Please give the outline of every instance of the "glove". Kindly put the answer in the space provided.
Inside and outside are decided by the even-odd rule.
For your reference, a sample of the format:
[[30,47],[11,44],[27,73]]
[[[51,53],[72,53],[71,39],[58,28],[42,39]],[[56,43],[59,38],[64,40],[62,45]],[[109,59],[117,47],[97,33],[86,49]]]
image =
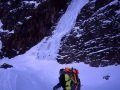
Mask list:
[[55,87],[54,85],[53,90],[57,90],[56,85]]

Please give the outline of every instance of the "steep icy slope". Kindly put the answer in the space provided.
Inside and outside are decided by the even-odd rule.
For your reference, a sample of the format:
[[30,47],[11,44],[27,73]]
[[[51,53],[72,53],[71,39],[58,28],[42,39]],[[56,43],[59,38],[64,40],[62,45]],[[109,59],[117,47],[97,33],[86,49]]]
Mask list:
[[[43,39],[39,47],[38,56],[40,57],[37,57],[41,60],[45,60],[43,59],[49,58],[50,60],[54,60],[54,59],[58,57],[56,57],[60,47],[61,38],[68,33],[69,33],[74,26],[76,21],[77,16],[80,10],[83,6],[84,5],[85,5],[88,0],[84,0],[82,3],[81,0],[76,1],[74,0],[72,2],[67,9],[66,13],[64,14],[58,23],[58,24],[53,32],[53,35],[47,38]],[[54,38],[56,39],[53,39]],[[54,49],[55,48],[57,49]]]

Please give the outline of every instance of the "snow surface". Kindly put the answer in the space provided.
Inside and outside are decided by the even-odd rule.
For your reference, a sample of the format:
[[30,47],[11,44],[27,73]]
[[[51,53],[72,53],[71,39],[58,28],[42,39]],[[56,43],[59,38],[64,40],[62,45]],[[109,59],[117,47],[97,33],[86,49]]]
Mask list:
[[0,31],[2,31],[1,25],[2,26],[3,25],[0,19]]
[[22,1],[26,4],[35,4],[34,8],[35,6],[35,8],[41,3],[38,3],[35,1]]
[[[78,63],[66,64],[60,65],[62,64],[57,63],[56,59],[55,59],[57,55],[57,51],[59,48],[60,44],[60,40],[65,34],[70,32],[71,29],[74,25],[74,23],[78,13],[82,6],[84,6],[87,1],[88,3],[88,0],[73,0],[68,9],[61,19],[60,20],[57,27],[53,33],[54,34],[50,37],[46,37],[38,44],[25,53],[25,54],[17,56],[11,59],[5,58],[1,60],[0,61],[0,65],[6,62],[7,63],[13,65],[13,68],[4,69],[0,68],[0,90],[53,90],[53,86],[57,84],[58,82],[59,73],[58,73],[60,68],[71,67],[77,68],[80,72],[79,76],[81,80],[82,85],[81,90],[120,90],[120,85],[119,87],[120,79],[120,66],[113,66],[94,68],[96,67],[90,67],[90,66],[83,63]],[[107,80],[103,79],[103,76],[105,76],[108,75],[110,76],[109,80]],[[75,16],[73,14],[74,12]],[[63,88],[59,89],[62,90],[62,89]],[[70,14],[65,14],[68,13]],[[76,6],[76,10],[75,8]],[[44,59],[43,57],[44,55]]]
[[120,14],[120,10],[117,10],[116,13],[119,14]]
[[40,6],[41,2],[45,2],[47,0],[43,0],[39,2],[35,1],[29,1],[25,0],[27,1],[23,1],[23,3],[27,4],[31,4],[29,5],[34,4],[34,7],[37,8],[39,4]]
[[[112,66],[97,68],[88,66],[83,63],[79,63],[65,64],[61,65],[54,60],[40,60],[40,61],[37,59],[35,54],[31,55],[28,54],[35,51],[33,51],[34,48],[33,48],[26,53],[27,54],[16,56],[18,57],[13,58],[10,60],[6,58],[6,59],[4,58],[1,62],[0,60],[0,64],[2,64],[5,62],[6,62],[14,66],[14,68],[4,69],[0,69],[0,90],[52,90],[53,86],[57,84],[58,82],[58,78],[59,74],[58,73],[60,68],[69,67],[74,67],[78,69],[79,69],[80,73],[79,76],[81,80],[82,86],[81,90],[119,90],[120,88],[119,84],[120,82],[120,66]],[[108,80],[103,79],[103,76],[105,76],[108,75],[110,76],[110,79]]]

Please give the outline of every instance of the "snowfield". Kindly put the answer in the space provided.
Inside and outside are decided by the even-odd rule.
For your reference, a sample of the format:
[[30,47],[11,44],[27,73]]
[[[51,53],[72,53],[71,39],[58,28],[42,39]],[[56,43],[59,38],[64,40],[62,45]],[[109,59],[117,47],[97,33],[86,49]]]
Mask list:
[[[0,90],[53,90],[52,87],[58,83],[59,71],[59,69],[67,67],[73,67],[78,69],[80,73],[79,76],[81,80],[82,85],[81,90],[119,90],[120,88],[119,84],[120,82],[120,66],[115,66],[101,67],[97,68],[88,66],[83,63],[79,63],[65,64],[61,65],[54,60],[39,60],[32,57],[34,56],[30,55],[30,56],[25,54],[16,57],[10,60],[7,59],[7,58],[1,61],[0,64],[3,64],[4,62],[8,62],[6,63],[13,65],[13,68],[4,69],[0,69]],[[103,76],[105,76],[108,75],[110,76],[109,80],[107,80],[103,79]]]

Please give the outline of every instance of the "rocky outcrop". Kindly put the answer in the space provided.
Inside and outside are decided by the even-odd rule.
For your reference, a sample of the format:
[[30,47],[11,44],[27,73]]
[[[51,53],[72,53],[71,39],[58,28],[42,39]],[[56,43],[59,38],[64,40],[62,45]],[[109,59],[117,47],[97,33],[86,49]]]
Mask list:
[[[0,17],[3,24],[2,29],[3,27],[4,32],[1,32],[0,33],[0,37],[2,41],[2,44],[3,46],[1,50],[0,55],[1,59],[4,55],[4,57],[8,57],[10,58],[20,54],[22,54],[35,45],[39,42],[46,36],[50,35],[52,31],[52,26],[54,26],[57,22],[61,14],[61,10],[63,14],[64,12],[67,7],[68,2],[70,2],[70,0],[28,0],[30,1],[24,0],[1,0],[0,7]],[[4,31],[8,30],[8,32],[6,32]]]
[[[57,59],[59,63],[64,63],[79,62],[83,62],[90,65],[91,66],[97,67],[101,66],[116,65],[120,64],[120,1],[107,0],[92,0],[82,8],[81,12],[78,17],[77,22],[74,28],[70,34],[66,36],[62,39],[61,48],[59,52],[59,55]],[[102,1],[102,3],[100,2]]]
[[103,7],[113,1],[115,0],[96,0],[95,5],[95,10],[96,12],[99,8]]

